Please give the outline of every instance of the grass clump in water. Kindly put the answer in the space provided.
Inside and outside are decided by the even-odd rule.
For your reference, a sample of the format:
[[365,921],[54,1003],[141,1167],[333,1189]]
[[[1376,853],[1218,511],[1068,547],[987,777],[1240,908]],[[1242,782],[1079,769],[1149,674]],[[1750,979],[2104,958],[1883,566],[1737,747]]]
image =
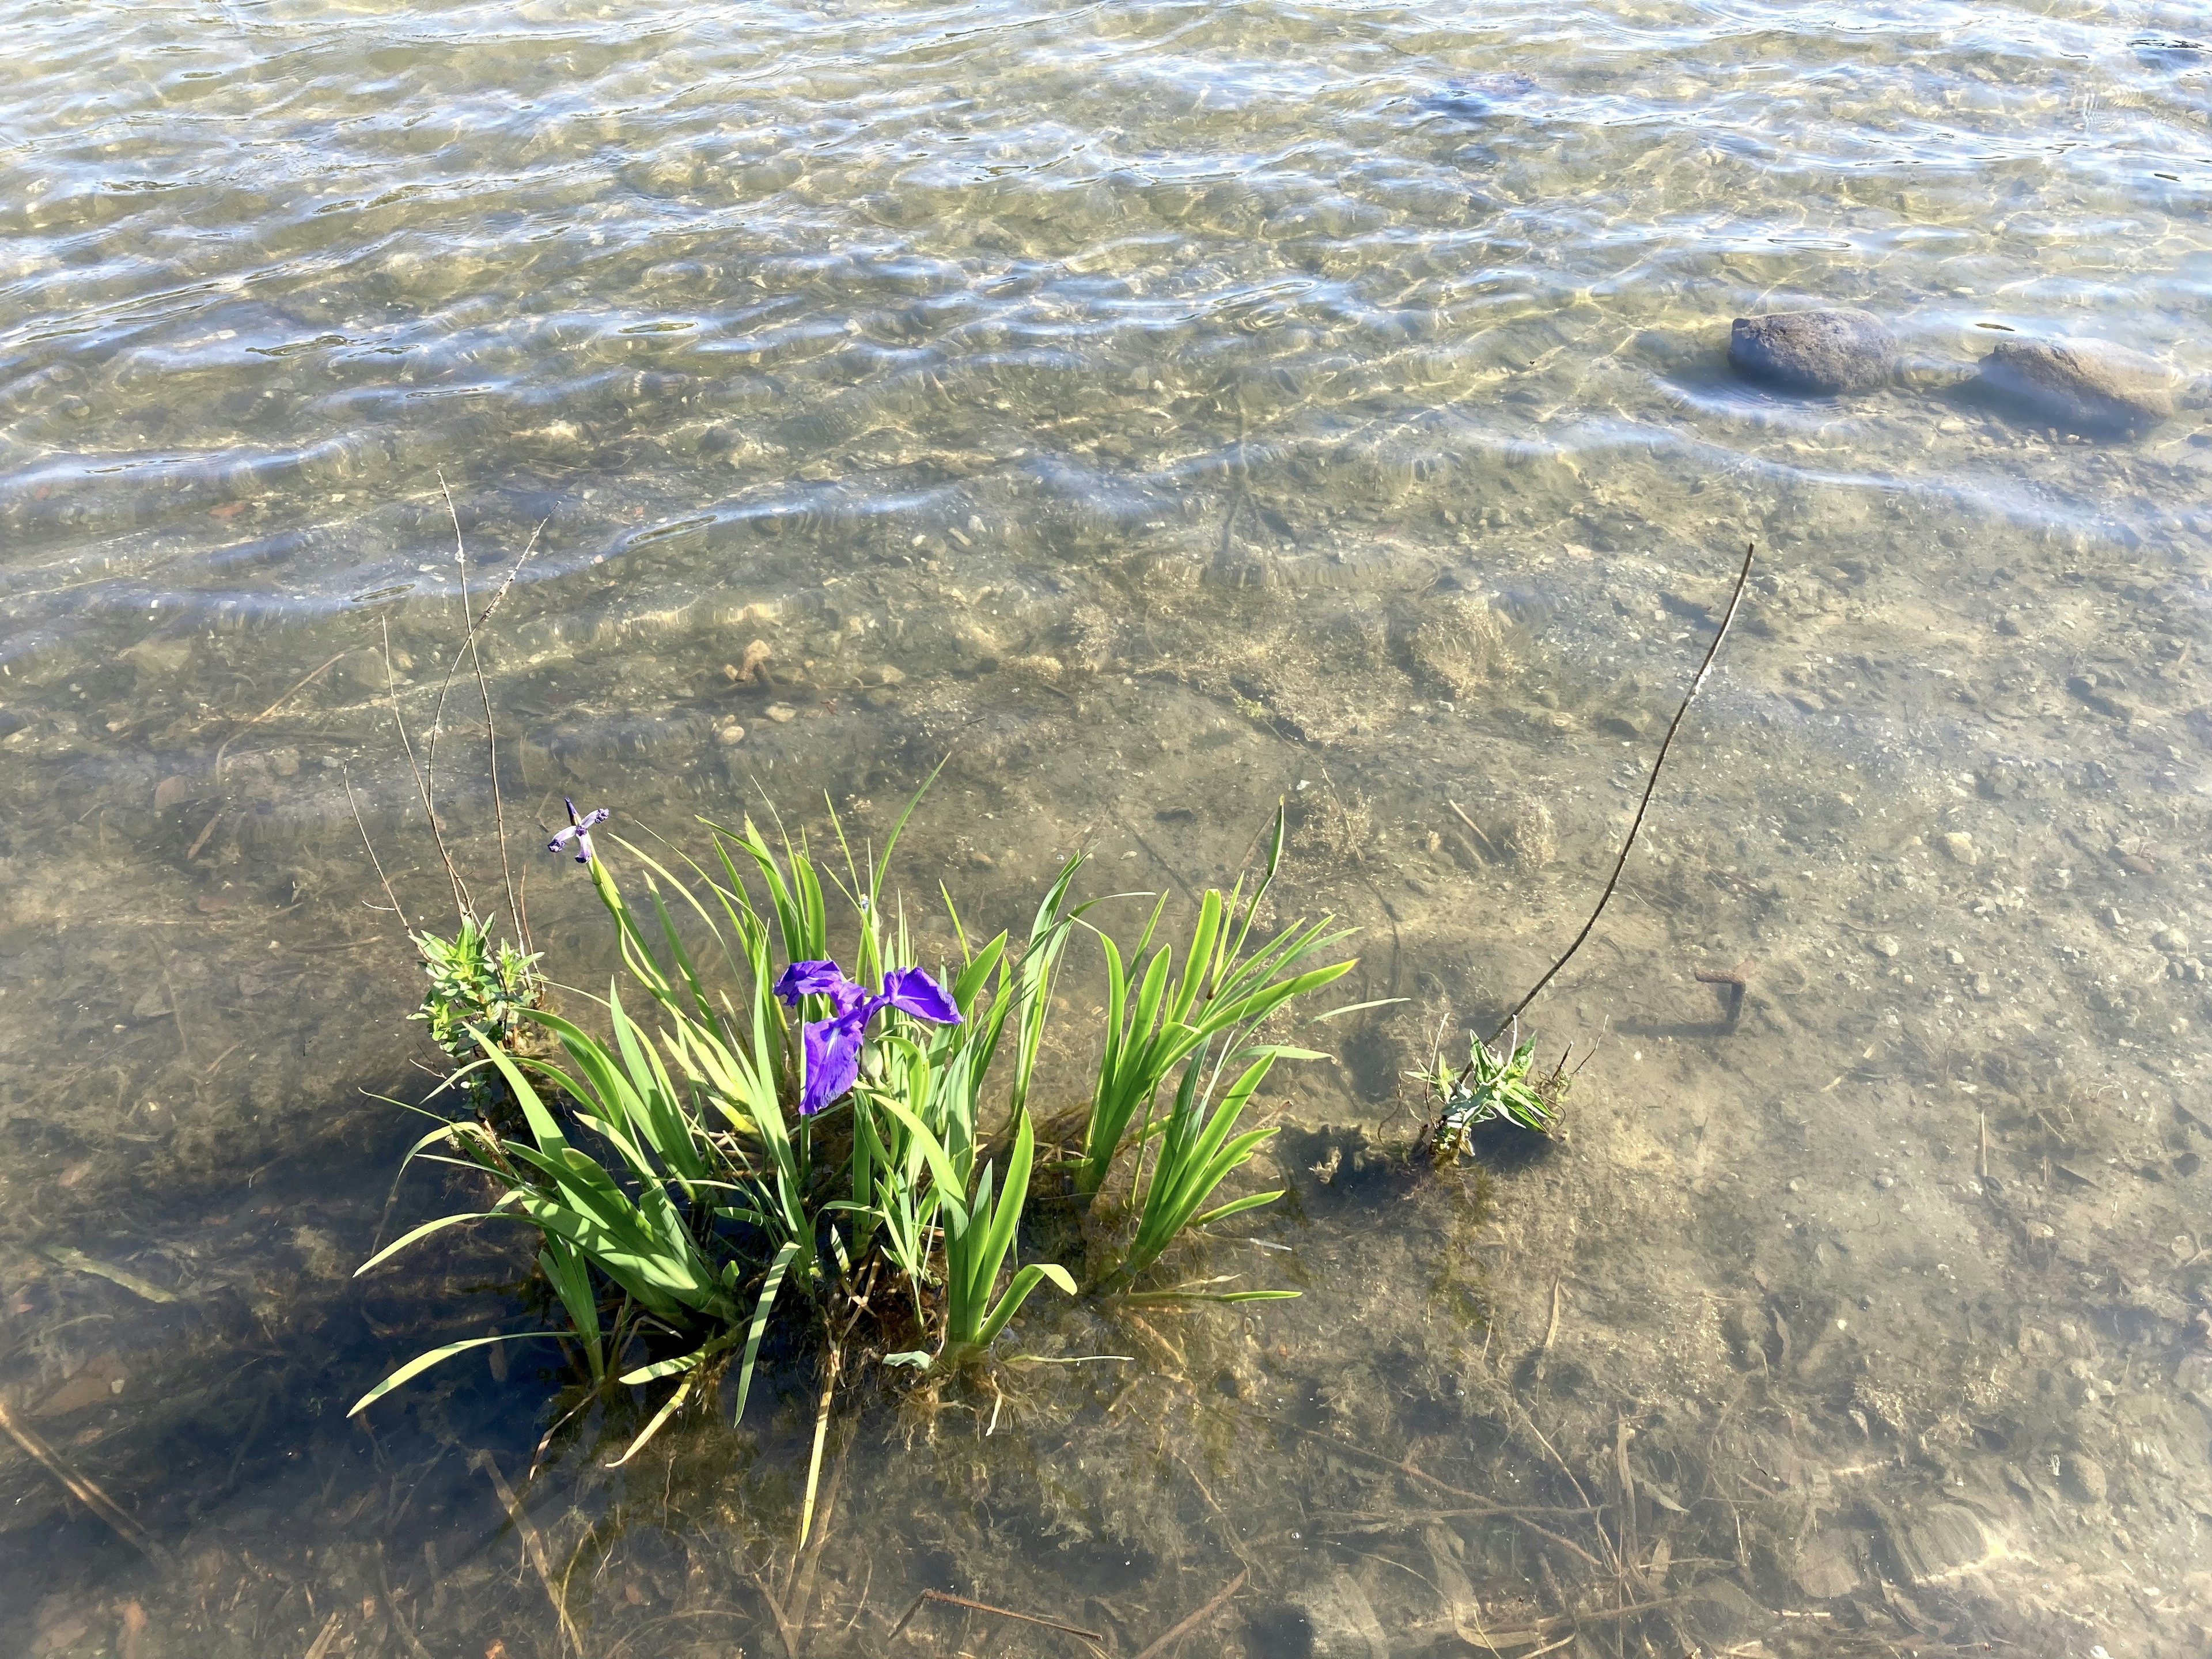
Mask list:
[[[780,1316],[806,1319],[823,1334],[833,1382],[849,1346],[887,1365],[945,1371],[982,1355],[1040,1285],[1074,1295],[1076,1276],[1058,1262],[1017,1260],[1038,1150],[1030,1106],[1058,969],[1088,907],[1069,902],[1081,854],[1062,866],[1022,939],[971,939],[946,895],[959,955],[934,973],[921,962],[902,905],[884,902],[885,872],[908,817],[902,814],[881,856],[857,856],[832,816],[842,870],[819,868],[804,842],[711,824],[712,867],[686,860],[688,881],[625,842],[644,867],[649,918],[633,908],[580,821],[555,842],[584,863],[617,935],[628,978],[651,1006],[634,1014],[614,982],[603,1000],[605,1035],[518,998],[482,1005],[551,1040],[542,1053],[503,1038],[492,1017],[465,1018],[457,990],[447,1017],[475,1046],[454,1085],[495,1076],[514,1097],[516,1121],[444,1120],[408,1154],[483,1172],[496,1189],[488,1206],[428,1220],[365,1263],[363,1273],[441,1230],[480,1221],[518,1221],[539,1235],[538,1259],[593,1385],[677,1382],[625,1459],[708,1382],[735,1365],[735,1413],[742,1414],[765,1335]],[[1120,1258],[1091,1276],[1095,1289],[1124,1290],[1182,1234],[1279,1197],[1264,1192],[1207,1207],[1221,1185],[1273,1131],[1237,1127],[1275,1060],[1311,1052],[1250,1041],[1260,1021],[1353,966],[1299,967],[1338,938],[1326,922],[1294,924],[1243,956],[1283,848],[1279,812],[1265,873],[1252,895],[1206,893],[1177,978],[1168,946],[1152,951],[1160,907],[1127,956],[1102,932],[1109,981],[1106,1048],[1079,1146],[1066,1154],[1078,1192],[1094,1198],[1125,1154],[1140,1166],[1130,1186],[1136,1233]],[[363,1396],[355,1412],[447,1357],[507,1337],[473,1338],[419,1355]],[[825,872],[853,930],[842,959],[832,955]],[[672,896],[705,932],[711,975],[678,929]],[[1159,1091],[1181,1067],[1170,1105],[1154,1121]]]

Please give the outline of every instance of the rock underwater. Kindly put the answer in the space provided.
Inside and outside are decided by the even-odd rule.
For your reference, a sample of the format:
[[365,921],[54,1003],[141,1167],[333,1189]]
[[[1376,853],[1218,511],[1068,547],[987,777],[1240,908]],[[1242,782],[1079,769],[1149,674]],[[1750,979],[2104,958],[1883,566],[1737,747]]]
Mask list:
[[1880,319],[1863,310],[1839,307],[1734,319],[1729,359],[1741,374],[1790,390],[1827,395],[1869,390],[1889,380],[1896,353],[1895,338]]
[[2096,339],[2002,342],[1982,361],[1976,385],[1990,399],[2040,422],[2091,435],[2127,435],[2143,431],[2173,415],[2176,406],[2174,375],[2164,364],[2139,352]]

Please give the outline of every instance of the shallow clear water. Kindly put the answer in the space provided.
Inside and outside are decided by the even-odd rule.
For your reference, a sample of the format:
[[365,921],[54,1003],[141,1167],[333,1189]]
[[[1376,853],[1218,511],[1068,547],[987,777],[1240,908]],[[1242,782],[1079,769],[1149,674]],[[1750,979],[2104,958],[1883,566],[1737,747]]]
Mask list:
[[[2212,1223],[2206,1218],[2207,830],[2212,47],[2192,9],[2143,5],[345,6],[220,2],[19,7],[0,87],[0,1401],[177,1562],[166,1572],[0,1443],[0,1602],[12,1650],[43,1655],[554,1653],[563,1638],[483,1461],[520,1492],[586,1652],[1079,1652],[1073,1638],[938,1604],[887,1632],[925,1586],[1093,1628],[1132,1655],[1245,1574],[1184,1651],[1407,1655],[1573,1638],[1583,1650],[2198,1652],[2212,1619]],[[1080,845],[1100,892],[1223,878],[1280,796],[1292,806],[1295,897],[1360,927],[1368,1017],[1279,1102],[1286,1202],[1177,1268],[1304,1288],[1302,1300],[1228,1312],[1036,1311],[1020,1352],[1131,1360],[1002,1367],[1000,1396],[855,1404],[821,1551],[792,1568],[812,1373],[795,1360],[740,1431],[702,1418],[610,1474],[630,1419],[556,1437],[552,1357],[462,1362],[350,1424],[344,1407],[405,1353],[536,1319],[493,1237],[356,1282],[354,1265],[443,1195],[392,1182],[407,1121],[370,1095],[426,1089],[410,957],[361,846],[368,831],[410,915],[434,915],[443,888],[389,715],[385,654],[418,739],[449,671],[465,577],[478,605],[526,550],[487,654],[514,848],[557,976],[588,986],[609,966],[585,890],[537,847],[565,793],[670,836],[763,799],[815,825],[824,792],[878,834],[941,756],[903,867],[997,926]],[[1547,1044],[1597,1041],[1557,1156],[1442,1181],[1407,1172],[1414,1068],[1437,1033],[1495,1019],[1580,925],[1747,540],[1760,572],[1598,935],[1531,1013]],[[1966,379],[1993,341],[2064,334],[2147,351],[2179,376],[2176,413],[2131,441],[2074,437],[1980,398]],[[1838,401],[1777,396],[1729,369],[1731,317],[1826,303],[1875,311],[1901,343],[1893,384]],[[489,793],[461,674],[436,763],[471,875],[497,890]],[[1741,1018],[1694,973],[1743,966]]]

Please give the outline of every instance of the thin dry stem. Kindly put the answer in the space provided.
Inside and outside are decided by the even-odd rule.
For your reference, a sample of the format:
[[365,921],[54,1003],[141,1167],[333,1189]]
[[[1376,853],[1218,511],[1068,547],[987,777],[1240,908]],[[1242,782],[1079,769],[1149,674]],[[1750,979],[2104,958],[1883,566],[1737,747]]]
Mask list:
[[479,1449],[471,1462],[486,1474],[520,1537],[523,1547],[556,1612],[566,1648],[572,1645],[580,1655],[583,1650],[582,1640],[570,1616],[551,1568],[542,1535],[488,1451]]
[[274,714],[294,696],[335,664],[351,653],[350,648],[333,655],[296,683],[280,697],[227,738],[217,751],[213,769],[214,781],[220,782],[224,758],[229,747],[240,738]]
[[387,676],[387,694],[400,739],[426,813],[427,819],[451,884],[458,913],[462,916],[474,915],[455,860],[447,845],[434,811],[428,781],[407,732],[398,694],[396,673],[392,664],[388,620],[382,624],[383,650]]
[[1224,1588],[1194,1613],[1179,1622],[1136,1656],[1134,1659],[1158,1659],[1180,1640],[1196,1630],[1221,1609],[1243,1588],[1249,1576],[1249,1570],[1240,1571]]
[[342,775],[356,822],[368,856],[383,887],[392,910],[401,922],[404,931],[411,935],[413,931],[397,897],[396,894],[374,849],[359,808],[357,799],[350,787],[349,768],[342,771]]
[[143,1530],[94,1482],[69,1466],[40,1436],[14,1418],[3,1401],[0,1401],[0,1428],[71,1494],[117,1533],[164,1571],[174,1571],[175,1559]]
[[[1656,756],[1637,813],[1624,841],[1607,884],[1590,915],[1569,947],[1498,1024],[1487,1041],[1493,1046],[1575,955],[1591,933],[1616,889],[1650,805],[1666,757],[1696,696],[1704,684],[1740,605],[1752,570],[1756,543],[1747,544],[1742,567],[1720,624]],[[1472,1060],[1459,1078],[1462,1085],[1474,1071]]]
[[480,615],[471,617],[465,540],[449,487],[440,471],[441,489],[455,532],[459,595],[465,627],[464,644],[453,653],[435,702],[426,754],[423,784],[426,799],[434,796],[435,751],[442,732],[442,716],[453,680],[459,666],[461,647],[467,650],[483,707],[489,774],[492,789],[497,838],[510,915],[523,949],[529,950],[529,934],[513,871],[505,825],[503,796],[498,774],[495,729],[486,673],[482,664],[479,642],[483,633],[536,549],[547,520],[541,520],[509,572]]

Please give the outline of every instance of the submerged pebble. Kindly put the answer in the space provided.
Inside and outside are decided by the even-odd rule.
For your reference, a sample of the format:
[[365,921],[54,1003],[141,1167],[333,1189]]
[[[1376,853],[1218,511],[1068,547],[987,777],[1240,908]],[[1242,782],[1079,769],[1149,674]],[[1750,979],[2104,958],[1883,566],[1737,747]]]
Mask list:
[[2059,1478],[2061,1488],[2068,1497],[2081,1504],[2103,1504],[2107,1497],[2108,1480],[2104,1468],[2094,1458],[2077,1453],[2067,1455],[2060,1462]]
[[1830,395],[1871,389],[1888,380],[1897,350],[1894,337],[1879,319],[1863,310],[1840,308],[1735,319],[1730,335],[1729,362],[1741,374],[1792,390]]
[[1299,1653],[1315,1659],[1389,1659],[1392,1647],[1370,1600],[1358,1583],[1340,1568],[1288,1591],[1282,1602],[1257,1614],[1252,1621],[1256,1651],[1266,1653]]

